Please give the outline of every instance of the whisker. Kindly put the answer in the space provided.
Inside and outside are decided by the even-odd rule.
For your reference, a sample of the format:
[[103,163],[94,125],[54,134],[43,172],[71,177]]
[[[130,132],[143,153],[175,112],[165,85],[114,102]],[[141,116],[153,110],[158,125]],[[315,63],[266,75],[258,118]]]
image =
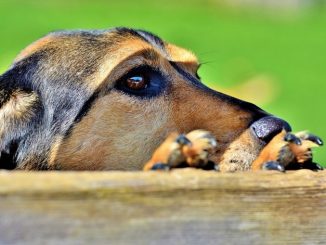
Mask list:
[[200,61],[199,66],[210,64],[217,62],[214,60],[210,60],[212,61],[207,61],[201,62]]

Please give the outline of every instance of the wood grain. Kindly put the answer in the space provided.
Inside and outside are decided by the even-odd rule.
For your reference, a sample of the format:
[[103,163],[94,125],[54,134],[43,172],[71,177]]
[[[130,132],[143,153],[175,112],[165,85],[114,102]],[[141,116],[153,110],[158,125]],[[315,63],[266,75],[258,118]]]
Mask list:
[[165,173],[145,172],[0,172],[0,244],[177,244],[326,244],[326,171],[316,173],[306,170],[302,170],[288,173],[264,172],[220,173],[188,169]]

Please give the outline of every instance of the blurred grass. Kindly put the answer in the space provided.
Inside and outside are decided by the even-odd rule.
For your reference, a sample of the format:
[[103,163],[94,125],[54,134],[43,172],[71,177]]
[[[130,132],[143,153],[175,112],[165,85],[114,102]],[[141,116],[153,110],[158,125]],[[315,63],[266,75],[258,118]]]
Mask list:
[[[131,1],[106,1],[102,0],[86,1],[71,1],[55,0],[49,1],[33,0],[29,1],[15,0],[0,0],[0,72],[5,71],[16,54],[28,44],[50,31],[62,29],[84,29],[107,28],[117,26],[126,26],[147,29],[169,41],[187,48],[195,52],[203,63],[200,73],[202,79],[212,86],[217,87],[232,87],[252,77],[263,75],[272,78],[274,86],[278,88],[278,92],[270,103],[261,106],[268,111],[290,121],[295,131],[307,129],[326,139],[326,114],[324,113],[326,104],[326,11],[322,9],[309,9],[289,12],[270,10],[243,10],[227,8],[212,0],[201,0],[175,1],[169,0],[162,2],[145,0]],[[316,150],[315,160],[326,164],[326,151],[322,148]],[[259,87],[253,93],[258,95],[262,92]]]

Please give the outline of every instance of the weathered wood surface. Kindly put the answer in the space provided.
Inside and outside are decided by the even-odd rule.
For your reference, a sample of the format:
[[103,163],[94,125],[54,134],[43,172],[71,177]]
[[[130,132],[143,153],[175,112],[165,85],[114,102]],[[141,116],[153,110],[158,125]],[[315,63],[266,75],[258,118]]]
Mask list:
[[220,173],[186,169],[168,173],[144,172],[80,172],[76,173],[66,172],[0,172],[0,244],[169,244],[321,244],[326,244],[326,171],[317,173],[303,170],[284,174],[275,172]]

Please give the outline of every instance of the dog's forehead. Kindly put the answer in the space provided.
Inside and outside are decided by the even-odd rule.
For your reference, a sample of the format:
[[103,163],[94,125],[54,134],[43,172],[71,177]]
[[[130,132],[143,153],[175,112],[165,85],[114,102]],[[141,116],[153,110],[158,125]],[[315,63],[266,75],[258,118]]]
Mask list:
[[[53,32],[33,43],[22,51],[15,60],[13,65],[28,63],[36,57],[41,57],[38,62],[38,67],[37,76],[42,77],[47,76],[61,80],[69,77],[72,83],[82,83],[87,87],[89,91],[94,91],[102,86],[107,86],[107,81],[114,81],[131,69],[142,64],[150,62],[151,65],[163,67],[161,62],[165,60],[168,62],[172,61],[181,65],[189,72],[196,72],[199,66],[196,56],[184,49],[168,43],[156,36],[148,32],[126,28],[116,28],[111,30],[71,31],[67,31]],[[110,83],[109,88],[115,84]]]
[[[137,30],[126,28],[114,28],[116,29],[104,30],[80,31],[60,31],[51,33],[33,43],[22,50],[15,60],[15,63],[41,50],[47,49],[52,48],[50,49],[66,50],[68,53],[80,49],[81,54],[85,51],[83,49],[87,45],[88,52],[92,48],[97,50],[103,47],[103,56],[106,50],[104,48],[109,48],[111,53],[120,53],[124,55],[130,55],[134,52],[140,51],[141,49],[152,48],[167,59],[175,62],[190,63],[197,65],[199,64],[197,57],[190,51],[164,41],[157,36],[149,32],[141,30]],[[61,55],[65,55],[64,51]]]
[[166,54],[171,61],[175,62],[186,63],[190,63],[192,62],[197,64],[199,63],[197,57],[191,52],[190,51],[172,44],[167,42],[165,42],[157,36],[151,33],[144,31],[141,30],[137,32],[143,37],[152,45],[159,48],[162,52]]

